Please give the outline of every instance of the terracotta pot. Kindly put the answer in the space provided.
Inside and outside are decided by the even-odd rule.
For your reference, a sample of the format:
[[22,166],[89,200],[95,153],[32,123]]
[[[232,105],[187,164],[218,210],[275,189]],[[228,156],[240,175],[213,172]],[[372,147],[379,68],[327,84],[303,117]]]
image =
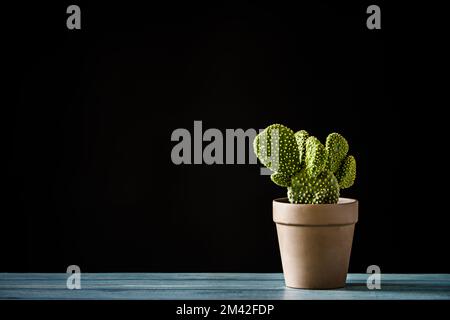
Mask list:
[[276,224],[285,282],[287,287],[310,289],[327,289],[344,287],[346,282],[355,224],[358,218],[358,200],[340,198],[338,204],[290,204],[286,198],[273,200],[273,219]]

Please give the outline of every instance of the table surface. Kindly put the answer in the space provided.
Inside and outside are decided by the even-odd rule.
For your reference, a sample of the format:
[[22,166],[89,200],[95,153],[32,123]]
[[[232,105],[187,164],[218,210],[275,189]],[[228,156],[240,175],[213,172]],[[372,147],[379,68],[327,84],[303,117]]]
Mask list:
[[301,300],[321,299],[330,300],[345,299],[370,300],[374,299],[401,300],[409,300],[450,299],[450,274],[381,274],[381,290],[369,290],[366,285],[368,274],[348,274],[346,288],[330,290],[308,290],[288,288],[284,286],[284,279],[282,273],[101,273],[81,273],[81,290],[68,290],[66,284],[69,274],[59,273],[0,273],[0,299],[42,299],[46,300],[77,299],[89,300],[94,299],[164,299],[175,300],[179,299],[220,300],[249,299],[253,300],[278,299]]

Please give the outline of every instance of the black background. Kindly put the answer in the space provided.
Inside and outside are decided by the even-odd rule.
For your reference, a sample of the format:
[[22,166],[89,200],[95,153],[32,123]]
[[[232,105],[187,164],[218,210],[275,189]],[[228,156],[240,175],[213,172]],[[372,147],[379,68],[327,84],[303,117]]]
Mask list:
[[355,233],[350,272],[365,272],[368,265],[378,264],[383,272],[450,272],[447,256],[448,210],[441,206],[446,200],[445,144],[439,145],[438,139],[444,136],[444,117],[425,91],[430,80],[419,72],[431,68],[432,58],[421,55],[420,28],[394,25],[397,12],[382,4],[382,30],[367,30],[367,3],[346,5],[315,1],[308,4],[241,3],[237,5],[193,4],[142,5],[128,1],[120,4],[79,2],[82,13],[82,30],[66,29],[66,8],[70,3],[9,5],[4,11],[4,75],[8,84],[3,100],[4,139],[2,157],[6,162],[3,184],[1,236],[2,259],[0,271],[64,272],[69,264],[78,264],[84,272],[132,271],[187,271],[280,272],[281,266],[275,230],[271,215],[271,200],[285,195],[285,190],[274,185],[267,176],[259,176],[259,165],[174,165],[171,161],[171,132],[177,128],[193,129],[193,120],[202,120],[205,128],[263,128],[272,123],[283,123],[295,130],[305,129],[323,141],[328,133],[338,131],[347,138],[358,165],[358,176],[355,185],[341,194],[360,200],[360,217]]

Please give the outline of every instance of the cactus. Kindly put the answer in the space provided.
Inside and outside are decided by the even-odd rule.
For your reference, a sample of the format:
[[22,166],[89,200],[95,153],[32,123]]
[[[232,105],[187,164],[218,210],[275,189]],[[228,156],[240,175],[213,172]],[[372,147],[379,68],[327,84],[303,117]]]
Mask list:
[[256,136],[253,144],[255,153],[263,165],[272,170],[275,174],[271,176],[272,181],[281,186],[286,187],[290,184],[291,177],[300,170],[299,152],[297,143],[292,130],[280,124],[275,124],[268,127],[262,132]]
[[271,179],[275,184],[287,188],[288,199],[292,203],[314,204],[337,203],[339,199],[340,189],[348,188],[353,185],[356,175],[356,161],[352,155],[347,155],[349,148],[348,143],[344,137],[337,133],[332,133],[327,137],[325,146],[315,137],[308,134],[304,129],[295,133],[290,129],[280,124],[273,124],[256,136],[253,144],[255,153],[261,163],[272,171]]

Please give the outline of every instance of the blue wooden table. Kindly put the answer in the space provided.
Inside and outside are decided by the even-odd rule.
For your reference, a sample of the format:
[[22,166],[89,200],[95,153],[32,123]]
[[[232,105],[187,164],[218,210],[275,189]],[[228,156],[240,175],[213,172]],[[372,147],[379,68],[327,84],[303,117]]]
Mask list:
[[369,290],[366,285],[368,274],[348,274],[346,288],[334,290],[307,290],[287,288],[284,284],[283,275],[278,273],[269,273],[265,274],[257,273],[81,273],[81,290],[69,290],[66,286],[66,281],[69,275],[62,273],[0,273],[0,299],[43,299],[47,300],[60,299],[197,299],[205,300],[210,299],[230,300],[241,299],[261,300],[266,299],[287,299],[291,300],[304,299],[386,299],[390,300],[419,299],[450,299],[450,274],[383,274],[381,278],[381,290]]

